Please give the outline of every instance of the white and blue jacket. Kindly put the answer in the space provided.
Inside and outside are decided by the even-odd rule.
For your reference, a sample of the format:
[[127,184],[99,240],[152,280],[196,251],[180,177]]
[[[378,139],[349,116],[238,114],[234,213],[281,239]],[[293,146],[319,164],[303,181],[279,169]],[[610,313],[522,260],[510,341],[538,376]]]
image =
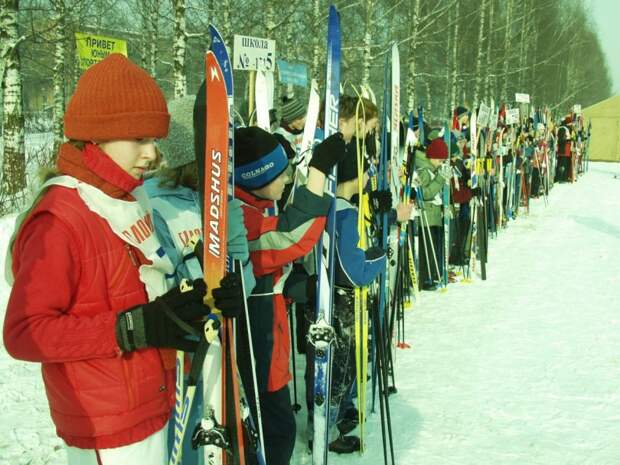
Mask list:
[[[199,199],[197,192],[187,187],[181,186],[170,188],[159,185],[160,180],[156,177],[145,180],[144,186],[149,197],[153,208],[153,218],[155,230],[162,246],[175,266],[175,277],[178,284],[184,278],[192,281],[203,277],[202,269],[198,260],[191,251],[186,247],[191,238],[196,235],[202,238],[202,224]],[[244,283],[246,295],[250,294],[255,285],[255,279],[252,265],[249,260],[243,267]]]

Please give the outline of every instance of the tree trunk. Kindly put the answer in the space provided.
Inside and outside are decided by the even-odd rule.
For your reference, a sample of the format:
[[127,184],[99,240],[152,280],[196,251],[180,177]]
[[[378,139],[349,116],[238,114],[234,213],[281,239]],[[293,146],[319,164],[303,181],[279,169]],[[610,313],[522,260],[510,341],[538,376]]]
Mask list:
[[65,109],[65,62],[66,44],[65,39],[66,17],[65,4],[64,0],[54,0],[52,4],[53,8],[53,16],[52,20],[54,24],[53,36],[54,44],[53,83],[53,122],[54,144],[52,154],[57,153],[58,148],[64,139],[63,128],[63,117]]
[[509,72],[509,60],[511,48],[510,44],[512,20],[513,6],[513,0],[507,0],[504,42],[504,53],[503,76],[503,85],[501,95],[502,100],[504,103],[508,102],[508,94]]
[[416,56],[418,35],[420,16],[420,0],[416,0],[412,5],[413,8],[410,22],[411,24],[409,36],[409,52],[407,64],[407,111],[414,111],[415,107],[416,75],[417,70],[416,63]]
[[[518,88],[518,92],[527,92],[527,89],[525,89],[525,69],[527,62],[527,22],[530,15],[522,14],[521,27],[520,42],[519,47],[520,53],[519,53]],[[528,3],[530,3],[526,0],[523,3],[523,12],[528,11]]]
[[482,60],[484,44],[484,40],[485,18],[488,0],[482,0],[480,8],[479,19],[478,42],[478,48],[476,62],[475,83],[475,87],[473,107],[476,108],[480,102],[483,82],[482,69]]
[[321,8],[321,0],[314,0],[313,7],[313,25],[314,23],[313,32],[314,30],[313,39],[313,45],[312,68],[312,76],[317,82],[321,82],[320,75],[319,64],[320,66],[320,38],[321,34],[318,32],[322,30],[321,25],[321,20],[320,16]]
[[491,54],[493,42],[493,34],[495,6],[495,0],[490,0],[489,13],[489,17],[487,35],[486,69],[486,79],[484,97],[487,101],[494,97],[492,90],[492,76],[493,72],[492,67]]
[[152,24],[150,20],[151,4],[153,0],[139,0],[140,16],[141,26],[142,30],[140,39],[141,67],[149,72],[149,44],[153,36],[153,31],[151,30]]
[[450,111],[453,111],[457,104],[457,92],[459,80],[458,79],[458,62],[459,54],[458,56],[459,42],[459,21],[460,1],[457,0],[454,13],[454,21],[452,53],[451,90]]
[[19,7],[19,0],[3,0],[0,4],[0,36],[1,42],[0,57],[2,62],[0,80],[2,84],[3,100],[2,125],[3,131],[2,176],[0,187],[0,216],[19,207],[23,199],[21,193],[26,186],[25,163],[24,120],[22,101],[22,92],[21,67],[18,45],[23,38],[18,37],[18,27],[17,18]]
[[159,0],[152,0],[151,6],[150,23],[151,35],[148,39],[148,70],[150,75],[154,78],[156,77],[156,65],[158,49],[157,47],[158,35],[159,4]]
[[375,6],[374,0],[365,0],[364,3],[365,16],[362,59],[362,80],[361,82],[362,86],[369,86],[370,80],[371,53],[372,31],[374,26],[373,17],[373,13]]
[[231,0],[223,0],[221,4],[223,15],[223,23],[224,27],[222,33],[223,31],[223,37],[227,44],[231,53],[232,53],[233,39],[233,32],[231,13]]
[[173,66],[174,94],[175,98],[181,98],[187,94],[187,82],[185,70],[185,61],[187,37],[185,12],[186,8],[185,0],[173,0],[174,16],[174,32],[173,53],[174,57]]
[[268,1],[263,3],[264,7],[266,10],[264,15],[265,21],[264,25],[266,34],[266,38],[274,40],[272,39],[276,38],[274,37],[276,25],[276,17],[275,6],[273,1]]
[[[453,42],[453,28],[451,28],[446,35],[446,57],[445,55],[446,63],[445,70],[446,74],[445,77],[444,98],[443,103],[444,107],[443,108],[444,117],[450,118],[450,98],[451,68],[449,65],[449,58],[450,52]],[[450,9],[448,13],[448,23],[455,20],[453,16],[453,9]]]

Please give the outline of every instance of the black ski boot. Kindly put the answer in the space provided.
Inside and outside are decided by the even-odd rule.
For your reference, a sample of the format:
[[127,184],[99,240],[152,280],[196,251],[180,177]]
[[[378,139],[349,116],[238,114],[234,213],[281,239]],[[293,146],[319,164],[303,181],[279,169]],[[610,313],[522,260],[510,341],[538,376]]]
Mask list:
[[355,429],[359,423],[359,414],[357,408],[350,408],[345,412],[343,416],[336,425],[341,435],[342,436],[346,435]]
[[340,454],[348,454],[360,451],[360,441],[359,437],[355,436],[347,436],[341,435],[339,438],[329,444],[329,451],[334,452]]

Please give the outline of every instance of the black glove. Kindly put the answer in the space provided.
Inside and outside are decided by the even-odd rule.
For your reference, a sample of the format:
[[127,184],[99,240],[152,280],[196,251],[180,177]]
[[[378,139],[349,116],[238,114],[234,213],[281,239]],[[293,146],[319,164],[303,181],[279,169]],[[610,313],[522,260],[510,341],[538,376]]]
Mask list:
[[326,175],[326,176],[330,174],[334,166],[345,158],[347,154],[346,145],[344,141],[342,133],[338,132],[328,137],[315,148],[314,155],[309,163],[309,167],[314,167]]
[[183,283],[179,287],[172,289],[153,301],[118,314],[116,324],[116,337],[119,347],[125,352],[149,347],[173,348],[189,352],[195,352],[198,340],[185,339],[189,335],[200,335],[200,330],[203,324],[201,321],[210,313],[209,307],[202,302],[206,292],[206,285],[203,280],[195,280],[191,285]]
[[390,211],[392,207],[392,194],[390,190],[379,190],[375,191],[371,191],[369,194],[369,198],[371,202],[374,212],[379,213],[386,213]]
[[308,276],[306,283],[306,293],[308,297],[308,302],[314,304],[316,303],[317,286],[318,276],[315,274]]
[[374,158],[377,155],[376,136],[375,132],[373,131],[366,136],[365,139],[366,152],[370,158]]
[[235,318],[239,317],[244,309],[244,297],[242,283],[238,272],[226,274],[224,278],[220,282],[220,287],[213,289],[212,293],[215,307],[220,310],[225,318]]

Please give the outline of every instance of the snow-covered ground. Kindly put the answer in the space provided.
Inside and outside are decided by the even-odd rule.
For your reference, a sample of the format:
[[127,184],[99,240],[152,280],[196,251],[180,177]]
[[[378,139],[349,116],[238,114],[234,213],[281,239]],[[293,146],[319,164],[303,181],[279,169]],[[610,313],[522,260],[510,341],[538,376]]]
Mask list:
[[[423,293],[421,302],[406,314],[406,336],[412,348],[395,351],[397,394],[390,397],[397,465],[620,465],[620,180],[612,177],[620,171],[620,165],[592,163],[589,172],[575,184],[556,185],[546,207],[542,198],[534,202],[529,216],[515,220],[490,243],[488,281],[451,285],[447,293]],[[0,464],[64,464],[62,442],[55,437],[37,365],[13,361],[0,347]],[[330,456],[330,463],[379,464],[383,462],[378,414],[369,418],[366,455]],[[293,464],[311,463],[301,438],[305,428],[304,410],[298,416],[300,439]],[[1,219],[0,224],[0,244],[7,243],[11,219]],[[0,309],[4,309],[9,290],[5,283],[0,284]]]

